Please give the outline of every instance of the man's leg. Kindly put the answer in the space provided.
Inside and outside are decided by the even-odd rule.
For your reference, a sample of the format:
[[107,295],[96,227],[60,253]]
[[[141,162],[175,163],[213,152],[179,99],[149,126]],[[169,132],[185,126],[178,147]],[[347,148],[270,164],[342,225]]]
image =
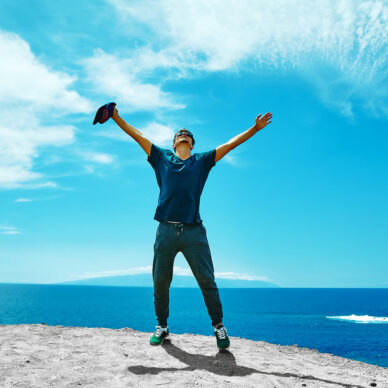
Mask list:
[[157,230],[155,243],[154,246],[154,255],[152,273],[154,285],[154,299],[155,311],[159,324],[163,326],[167,326],[167,319],[169,315],[169,290],[173,275],[173,268],[174,260],[178,252],[177,247],[176,239],[174,239],[174,234],[169,225],[165,223],[160,223]]
[[184,243],[182,248],[182,252],[186,259],[195,277],[202,292],[207,309],[213,325],[214,326],[222,322],[223,312],[218,290],[215,280],[214,273],[214,268],[205,228],[201,223],[201,225],[197,225],[186,227],[185,234]]

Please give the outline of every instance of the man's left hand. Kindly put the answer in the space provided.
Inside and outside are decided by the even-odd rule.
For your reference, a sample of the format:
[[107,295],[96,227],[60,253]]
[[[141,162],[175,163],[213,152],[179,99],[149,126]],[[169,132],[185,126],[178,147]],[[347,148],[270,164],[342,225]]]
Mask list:
[[268,112],[263,116],[260,113],[257,117],[256,120],[256,124],[255,126],[257,131],[261,130],[263,128],[268,124],[271,123],[272,115],[272,113]]

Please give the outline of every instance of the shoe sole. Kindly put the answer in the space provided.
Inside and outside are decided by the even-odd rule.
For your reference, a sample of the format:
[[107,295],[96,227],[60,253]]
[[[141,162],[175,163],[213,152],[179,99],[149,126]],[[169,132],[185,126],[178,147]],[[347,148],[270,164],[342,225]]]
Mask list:
[[229,346],[223,347],[218,346],[218,343],[217,346],[219,350],[225,349],[228,349],[230,346],[230,341],[228,345]]

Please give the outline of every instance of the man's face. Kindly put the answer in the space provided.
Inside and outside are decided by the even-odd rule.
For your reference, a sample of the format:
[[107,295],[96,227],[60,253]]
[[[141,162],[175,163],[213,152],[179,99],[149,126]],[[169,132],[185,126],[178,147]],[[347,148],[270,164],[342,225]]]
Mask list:
[[184,131],[180,131],[176,137],[175,140],[174,144],[174,148],[180,143],[186,143],[188,144],[190,149],[193,149],[192,140],[192,139],[189,135],[188,137],[188,133]]

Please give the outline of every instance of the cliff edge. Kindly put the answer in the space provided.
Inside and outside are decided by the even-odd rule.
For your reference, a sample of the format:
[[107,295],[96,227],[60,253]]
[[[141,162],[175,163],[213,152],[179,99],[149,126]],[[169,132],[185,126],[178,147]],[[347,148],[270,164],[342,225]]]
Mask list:
[[0,387],[80,387],[153,387],[166,385],[172,387],[281,387],[379,387],[384,388],[388,387],[388,369],[319,352],[315,350],[296,346],[284,346],[232,337],[230,349],[223,351],[217,351],[215,337],[189,334],[180,335],[172,333],[162,346],[149,346],[149,339],[152,333],[146,333],[127,328],[119,329],[53,326],[41,324],[22,324],[20,325],[0,325]]

